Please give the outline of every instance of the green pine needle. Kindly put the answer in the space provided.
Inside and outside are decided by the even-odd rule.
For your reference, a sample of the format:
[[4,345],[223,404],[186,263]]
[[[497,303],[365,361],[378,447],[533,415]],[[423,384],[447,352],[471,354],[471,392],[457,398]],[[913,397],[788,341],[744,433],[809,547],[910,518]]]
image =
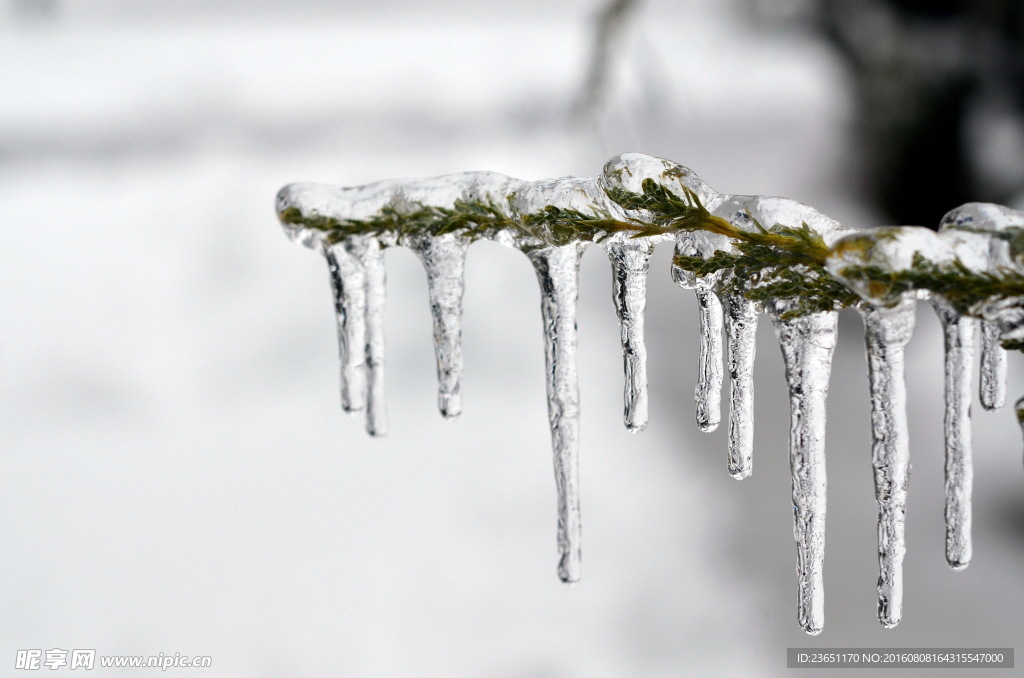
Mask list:
[[[607,214],[592,215],[551,205],[513,220],[508,211],[488,202],[457,200],[450,208],[417,204],[402,212],[388,205],[370,219],[357,220],[302,213],[298,207],[289,207],[280,214],[281,222],[324,232],[330,244],[352,235],[392,234],[398,236],[455,234],[475,240],[506,231],[553,246],[562,246],[574,242],[601,242],[618,233],[634,238],[674,235],[680,232],[706,232],[725,236],[735,244],[732,252],[717,251],[710,258],[675,256],[673,264],[700,277],[723,273],[718,283],[726,293],[738,293],[755,302],[786,300],[792,307],[783,317],[841,309],[858,303],[859,297],[823,268],[830,250],[820,235],[803,222],[799,227],[777,224],[766,228],[752,219],[756,230],[746,231],[709,212],[695,192],[685,186],[681,196],[649,177],[642,182],[640,194],[618,187],[607,189],[607,197],[632,216],[620,221]],[[917,255],[908,271],[892,272],[876,266],[850,266],[843,271],[843,276],[864,281],[869,287],[894,294],[924,289],[943,296],[962,314],[976,314],[980,305],[1004,298],[1024,298],[1024,275],[1006,268],[994,273],[971,271],[959,261],[938,265]],[[1024,253],[1024,228],[986,234],[1008,240],[1013,253]],[[1005,342],[1005,347],[1024,351],[1024,341]]]

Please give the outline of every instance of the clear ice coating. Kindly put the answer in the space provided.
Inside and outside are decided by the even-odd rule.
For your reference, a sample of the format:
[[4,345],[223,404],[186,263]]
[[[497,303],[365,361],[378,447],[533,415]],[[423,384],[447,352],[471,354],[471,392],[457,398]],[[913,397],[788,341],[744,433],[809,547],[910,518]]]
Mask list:
[[871,267],[885,272],[906,273],[912,270],[915,259],[920,258],[939,264],[951,264],[957,257],[957,247],[959,243],[928,228],[911,226],[882,227],[846,235],[833,244],[825,264],[826,270],[865,300],[873,304],[883,306],[893,306],[901,302],[905,291],[887,286],[874,284],[871,280],[849,274],[849,267]]
[[541,306],[545,344],[546,384],[547,388],[549,421],[551,431],[558,504],[558,533],[557,540],[560,557],[558,567],[559,576],[563,582],[578,582],[581,565],[581,520],[579,486],[579,394],[576,356],[577,338],[576,310],[578,294],[578,269],[583,247],[577,243],[564,246],[532,250],[528,254],[535,268],[541,291]]
[[[615,200],[616,191],[645,195],[651,181],[683,203],[692,198],[734,232],[763,233],[776,226],[810,231],[827,251],[825,271],[863,299],[855,306],[864,319],[871,395],[872,461],[878,517],[878,616],[884,627],[896,626],[902,615],[904,532],[909,465],[904,352],[914,328],[914,299],[929,298],[942,320],[945,337],[946,559],[957,570],[969,563],[971,506],[970,385],[977,319],[982,319],[981,400],[986,409],[999,407],[1005,399],[1006,356],[999,342],[1024,342],[1024,294],[987,297],[967,305],[903,284],[883,284],[862,273],[866,269],[905,278],[921,262],[989,275],[1024,274],[1024,213],[993,204],[969,203],[947,213],[938,232],[918,227],[892,227],[854,231],[803,204],[783,198],[719,194],[685,166],[638,153],[612,157],[599,177],[523,181],[491,172],[471,172],[419,180],[389,180],[350,189],[311,183],[290,184],[279,191],[276,207],[287,236],[326,257],[337,316],[343,409],[366,412],[366,430],[374,436],[386,433],[384,308],[386,280],[383,249],[401,244],[415,251],[426,269],[432,314],[441,414],[451,418],[461,412],[461,325],[466,251],[473,240],[487,238],[525,252],[534,266],[541,289],[548,409],[557,493],[559,576],[566,583],[579,580],[581,557],[579,469],[580,440],[576,310],[580,256],[591,241],[605,248],[613,269],[613,300],[620,324],[625,373],[625,424],[639,432],[649,420],[644,336],[645,287],[651,253],[658,242],[674,239],[676,256],[706,259],[739,251],[730,236],[672,221],[655,222],[649,203]],[[709,267],[717,272],[701,276],[674,262],[671,275],[677,284],[696,291],[700,325],[700,350],[695,398],[698,427],[710,432],[720,423],[723,362],[730,375],[728,469],[736,479],[751,474],[754,341],[761,302],[771,316],[784,358],[791,410],[790,453],[798,583],[798,621],[806,633],[820,633],[824,619],[823,565],[826,506],[825,404],[836,338],[837,312],[799,310],[799,296],[756,302],[746,296],[761,284],[758,273],[740,281],[733,270]],[[791,267],[798,274],[826,275],[799,263]],[[1014,408],[1024,431],[1024,396]],[[640,235],[635,225],[658,225]]]
[[887,628],[895,627],[902,618],[903,580],[902,565],[905,553],[905,515],[910,467],[909,438],[907,416],[907,391],[905,377],[905,348],[913,333],[915,324],[915,299],[909,294],[897,306],[890,308],[864,303],[857,306],[865,325],[871,405],[872,461],[878,518],[878,619]]
[[[1024,213],[999,205],[988,203],[967,203],[947,213],[942,220],[939,231],[956,231],[988,235],[987,242],[985,268],[992,269],[1005,268],[1024,272],[1024,253],[1020,248],[1020,236],[1024,231]],[[999,343],[1003,330],[995,319],[984,319],[981,324],[982,338],[980,380],[980,401],[987,410],[1000,409],[1005,403],[1006,353]]]

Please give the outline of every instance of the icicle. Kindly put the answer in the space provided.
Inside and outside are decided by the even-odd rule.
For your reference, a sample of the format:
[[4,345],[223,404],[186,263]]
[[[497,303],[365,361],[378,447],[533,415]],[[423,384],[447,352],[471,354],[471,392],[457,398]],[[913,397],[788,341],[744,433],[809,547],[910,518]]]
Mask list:
[[[945,410],[944,414],[946,559],[954,570],[964,569],[970,561],[971,492],[972,478],[970,407],[970,381],[975,349],[976,320],[962,316],[941,296],[932,294],[931,302],[944,328]],[[934,264],[959,266],[983,271],[989,258],[987,252],[979,250],[978,243],[986,243],[987,236],[952,225],[963,217],[950,212],[939,234],[920,227],[893,227],[877,229],[848,237],[834,246],[825,266],[866,300],[885,305],[897,302],[904,291],[894,285],[876,285],[867,277],[847,274],[865,265],[891,272],[911,272],[921,259]]]
[[369,434],[375,436],[382,436],[387,433],[388,423],[385,389],[385,352],[384,311],[386,299],[386,273],[384,265],[383,250],[377,238],[368,238],[363,258],[366,287],[366,361],[368,377],[366,423],[366,429]]
[[461,414],[461,374],[462,370],[461,329],[463,306],[465,256],[470,239],[453,234],[435,236],[417,236],[409,238],[405,243],[416,252],[426,269],[430,299],[439,386],[438,401],[440,413],[446,418],[453,418]]
[[[714,292],[720,277],[716,272],[702,277],[673,263],[670,273],[674,282],[683,288],[695,290],[699,311],[699,326],[700,342],[697,383],[695,388],[696,416],[698,427],[703,431],[708,432],[716,430],[721,420],[721,393],[723,378],[723,349],[722,336],[723,314],[722,303]],[[689,257],[698,256],[706,258],[713,256],[717,250],[730,248],[727,237],[715,234],[684,232],[677,236],[674,252],[675,256]]]
[[365,407],[366,383],[365,348],[366,344],[366,296],[364,267],[353,250],[358,251],[363,241],[356,236],[350,236],[342,242],[324,247],[324,254],[327,260],[334,297],[338,332],[341,381],[342,410],[352,413],[360,411]]
[[837,312],[821,312],[784,320],[778,308],[772,313],[776,332],[783,353],[790,398],[791,421],[790,430],[790,452],[795,526],[794,530],[798,551],[798,618],[801,628],[811,636],[822,631],[824,620],[823,564],[826,508],[825,429],[825,404],[836,338]]
[[625,377],[624,400],[624,419],[626,428],[632,432],[642,431],[648,423],[648,402],[646,364],[647,355],[644,337],[644,315],[646,304],[646,281],[653,245],[644,238],[624,240],[613,240],[605,245],[612,266],[613,278],[613,299],[620,324],[621,341],[623,349]]
[[903,582],[902,564],[906,550],[904,536],[907,489],[910,469],[904,351],[913,333],[915,322],[915,300],[908,297],[893,309],[866,304],[858,306],[865,325],[871,399],[872,460],[878,517],[878,619],[887,628],[895,627],[902,618]]
[[698,378],[695,392],[697,424],[700,429],[706,432],[714,431],[720,423],[721,411],[721,392],[723,379],[722,352],[723,354],[722,339],[723,309],[721,303],[713,291],[707,288],[700,287],[695,290],[699,309],[700,346],[699,353]]
[[[576,309],[579,260],[586,240],[604,241],[614,273],[614,301],[619,318],[625,370],[625,421],[631,431],[643,430],[648,418],[644,321],[646,276],[654,243],[676,237],[677,255],[709,259],[720,253],[754,255],[732,240],[739,232],[821,237],[805,242],[813,256],[794,267],[817,278],[822,246],[828,248],[825,269],[862,297],[872,396],[873,462],[878,510],[879,620],[894,627],[901,618],[906,492],[909,471],[904,350],[913,328],[913,303],[901,298],[908,289],[935,289],[932,271],[988,275],[997,283],[1005,272],[1024,274],[1023,214],[998,205],[971,203],[947,214],[940,233],[917,227],[892,227],[854,233],[812,208],[785,198],[719,195],[685,167],[649,156],[627,154],[611,159],[600,177],[524,182],[493,173],[466,173],[416,181],[391,180],[354,188],[292,183],[279,191],[275,207],[287,237],[326,255],[338,322],[343,408],[352,412],[366,407],[366,429],[375,436],[385,433],[383,310],[386,284],[381,248],[401,243],[413,249],[424,263],[429,283],[439,383],[439,407],[447,418],[460,412],[461,322],[466,248],[472,239],[486,238],[527,251],[541,283],[549,414],[558,497],[559,577],[570,583],[580,577],[579,436]],[[801,628],[813,635],[824,627],[823,568],[826,505],[825,404],[836,338],[836,312],[822,312],[791,318],[796,302],[768,302],[785,362],[791,409],[790,450]],[[1024,309],[1020,298],[997,293],[959,308],[936,296],[932,299],[945,331],[946,548],[949,565],[959,570],[969,563],[971,510],[970,383],[977,318],[985,319],[980,399],[990,409],[1004,402],[1005,356],[998,341],[1024,341]],[[758,304],[744,299],[739,290],[757,289],[762,277],[722,282],[721,259],[705,269],[681,258],[672,275],[680,284],[697,290],[701,321],[701,364],[696,392],[698,424],[712,431],[720,420],[722,344],[719,328],[724,316],[731,378],[729,469],[736,479],[750,475],[752,454],[752,373]],[[1015,405],[1024,430],[1024,396]],[[785,289],[762,287],[762,299]],[[700,270],[719,271],[699,278]]]
[[981,321],[982,337],[980,383],[980,401],[984,408],[991,411],[1000,408],[1005,404],[1006,392],[1006,352],[1000,344],[1000,329],[998,323],[994,321],[985,320]]
[[976,320],[962,316],[940,297],[933,296],[932,303],[943,325],[945,352],[945,404],[944,425],[945,447],[945,483],[946,559],[951,568],[958,571],[968,566],[971,557],[971,498],[973,473],[972,460],[970,407],[970,384],[974,350]]
[[727,338],[727,355],[730,377],[730,412],[728,450],[728,471],[737,481],[747,477],[752,473],[753,440],[753,400],[754,394],[753,371],[756,343],[757,305],[738,294],[728,294],[722,300],[725,313],[725,323]]
[[581,565],[581,523],[578,468],[579,460],[579,394],[576,356],[577,340],[576,307],[578,295],[578,271],[583,245],[571,245],[533,250],[527,253],[535,268],[541,289],[541,307],[545,340],[546,378],[549,420],[553,446],[554,467],[558,497],[558,546],[560,557],[558,568],[559,577],[565,582],[579,581]]
[[1016,417],[1023,433],[1024,431],[1024,396],[1023,396],[1017,400],[1015,404],[1015,411]]

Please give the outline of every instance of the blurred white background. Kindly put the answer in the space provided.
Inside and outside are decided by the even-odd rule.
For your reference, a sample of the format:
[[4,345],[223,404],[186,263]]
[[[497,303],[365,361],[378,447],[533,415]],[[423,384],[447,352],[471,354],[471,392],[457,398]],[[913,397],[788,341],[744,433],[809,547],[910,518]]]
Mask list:
[[[1024,634],[1024,485],[1020,434],[1011,412],[975,412],[975,559],[957,574],[943,563],[941,337],[931,310],[923,306],[909,354],[913,472],[907,521],[905,621],[889,632],[875,621],[875,520],[862,329],[855,313],[843,313],[830,402],[826,631],[811,639],[798,630],[787,442],[788,414],[780,357],[768,322],[759,329],[755,474],[738,484],[725,471],[725,430],[701,435],[692,421],[697,331],[693,298],[669,282],[670,247],[657,251],[648,290],[652,424],[638,437],[621,427],[621,363],[607,262],[596,248],[583,257],[580,302],[584,572],[582,583],[566,588],[555,577],[555,502],[545,405],[538,291],[526,258],[491,243],[473,245],[466,270],[464,413],[455,423],[438,416],[425,275],[411,252],[389,250],[388,365],[391,435],[374,441],[340,411],[334,325],[325,264],[283,237],[271,207],[278,187],[302,179],[353,185],[385,178],[488,169],[523,178],[594,174],[616,152],[640,151],[678,160],[723,192],[785,194],[858,227],[878,222],[851,189],[846,128],[850,107],[843,73],[827,48],[810,39],[759,32],[728,2],[651,0],[642,9],[615,62],[609,100],[593,125],[573,124],[567,115],[586,68],[595,4],[585,1],[499,3],[385,1],[376,3],[64,0],[46,12],[26,12],[27,2],[0,5],[0,202],[5,221],[0,278],[0,667],[10,676],[17,649],[94,648],[101,654],[212,655],[215,676],[484,676],[524,678],[784,674],[787,646],[1014,646]],[[1019,355],[1010,362],[1010,397],[1024,392]]]

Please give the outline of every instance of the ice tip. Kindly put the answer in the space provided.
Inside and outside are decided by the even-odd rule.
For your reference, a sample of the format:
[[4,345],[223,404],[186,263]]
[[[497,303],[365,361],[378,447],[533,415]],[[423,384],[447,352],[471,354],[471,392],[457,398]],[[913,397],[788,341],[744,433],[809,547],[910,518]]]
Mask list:
[[560,580],[563,584],[572,585],[578,583],[580,579],[581,562],[578,555],[574,557],[567,554],[561,560],[558,567],[558,575]]
[[804,625],[800,628],[809,636],[816,636],[820,634],[823,629],[823,625],[819,624],[815,624],[811,625]]
[[710,433],[716,431],[720,423],[720,420],[704,420],[698,419],[697,424],[699,430],[706,433]]
[[461,399],[458,394],[454,394],[440,393],[438,399],[438,408],[440,413],[445,420],[452,420],[458,418],[462,411],[461,404]]
[[628,432],[634,434],[638,434],[642,432],[646,429],[648,421],[640,421],[626,420],[625,423],[625,427]]
[[387,425],[375,424],[368,424],[366,426],[366,432],[371,438],[380,439],[386,437],[388,433]]
[[954,560],[946,559],[949,566],[953,571],[958,572],[965,570],[968,566],[970,562],[969,560],[960,560],[952,559]]
[[729,474],[734,480],[740,481],[752,475],[752,469],[748,468],[737,468],[729,467]]

